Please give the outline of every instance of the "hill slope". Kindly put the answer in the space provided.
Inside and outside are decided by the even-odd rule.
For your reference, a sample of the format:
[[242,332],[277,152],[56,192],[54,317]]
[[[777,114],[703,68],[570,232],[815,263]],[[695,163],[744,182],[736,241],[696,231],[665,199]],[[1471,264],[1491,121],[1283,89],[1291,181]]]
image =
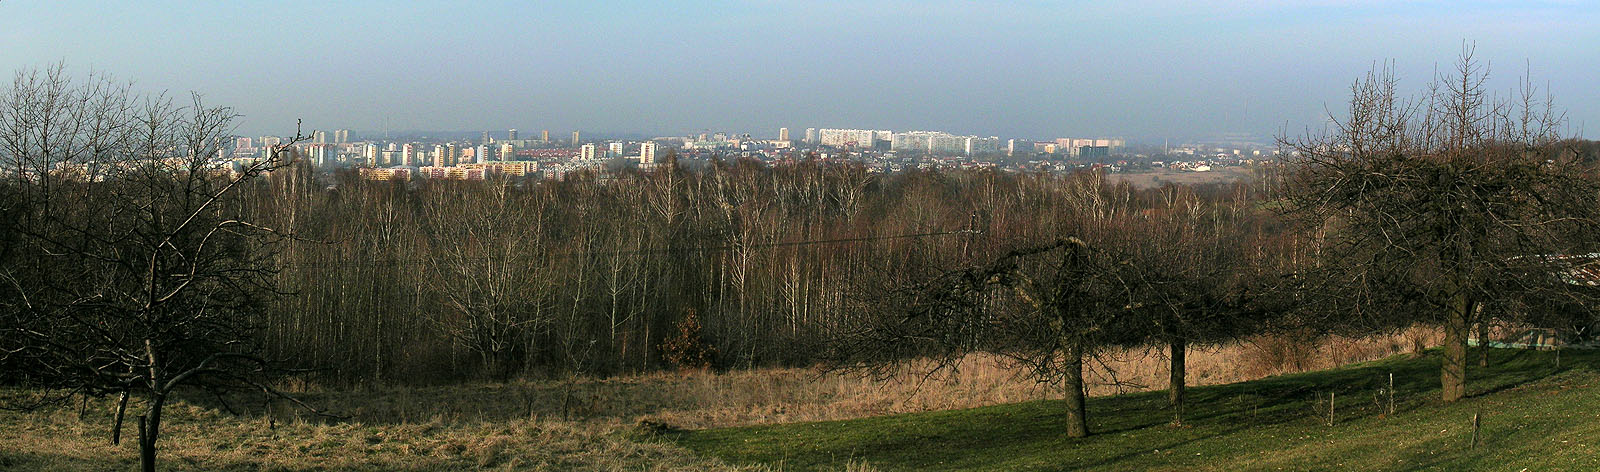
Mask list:
[[[1420,358],[1401,356],[1329,370],[1193,389],[1185,427],[1171,427],[1163,391],[1093,399],[1090,403],[1091,438],[1067,439],[1061,429],[1062,413],[1059,401],[1040,401],[980,408],[839,421],[775,425],[675,433],[674,441],[691,449],[736,463],[763,463],[789,470],[835,469],[862,462],[882,470],[1522,470],[1600,470],[1600,372],[1600,353],[1565,351],[1558,368],[1556,353],[1499,349],[1492,353],[1489,367],[1469,370],[1469,399],[1447,406],[1438,401],[1439,377],[1437,351]],[[1481,440],[1475,448],[1472,443],[1472,416],[1482,414]],[[1389,374],[1395,381],[1395,415],[1387,415]],[[1328,394],[1334,400],[1333,425],[1328,425]]]

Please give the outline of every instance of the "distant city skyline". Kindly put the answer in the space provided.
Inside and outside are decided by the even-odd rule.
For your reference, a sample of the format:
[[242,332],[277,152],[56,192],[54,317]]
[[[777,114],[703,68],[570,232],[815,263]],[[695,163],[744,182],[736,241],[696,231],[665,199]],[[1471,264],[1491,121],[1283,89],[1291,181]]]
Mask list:
[[64,62],[78,78],[93,70],[136,82],[137,89],[178,95],[193,90],[244,115],[240,135],[291,134],[297,117],[310,129],[492,131],[498,137],[511,128],[591,135],[657,135],[709,129],[775,136],[778,129],[837,128],[928,130],[1001,137],[1118,136],[1141,142],[1235,135],[1269,137],[1279,131],[1321,127],[1325,110],[1341,111],[1351,81],[1382,61],[1393,60],[1404,89],[1417,91],[1469,41],[1492,69],[1491,91],[1510,92],[1524,71],[1568,113],[1571,131],[1594,136],[1600,117],[1600,6],[1580,1],[1476,1],[1120,2],[1112,6],[1091,2],[828,1],[523,3],[519,2],[291,2],[262,4],[156,1],[136,3],[0,1],[0,61],[6,72]]

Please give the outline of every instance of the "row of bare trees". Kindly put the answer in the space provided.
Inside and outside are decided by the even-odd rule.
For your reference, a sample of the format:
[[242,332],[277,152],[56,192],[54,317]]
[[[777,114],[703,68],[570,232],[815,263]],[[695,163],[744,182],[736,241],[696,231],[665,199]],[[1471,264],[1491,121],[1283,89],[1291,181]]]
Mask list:
[[877,315],[847,331],[851,341],[835,352],[837,365],[878,372],[917,357],[934,357],[936,368],[949,367],[970,352],[997,352],[1018,360],[1041,381],[1060,383],[1066,392],[1068,436],[1088,435],[1084,397],[1084,365],[1106,348],[1166,345],[1172,361],[1170,395],[1175,421],[1182,422],[1185,348],[1276,330],[1363,335],[1425,324],[1441,327],[1446,334],[1441,374],[1443,401],[1457,401],[1467,394],[1467,339],[1470,328],[1498,322],[1582,331],[1595,324],[1600,281],[1591,265],[1600,264],[1600,185],[1592,146],[1558,137],[1562,118],[1526,84],[1508,99],[1493,100],[1485,90],[1487,72],[1466,48],[1452,76],[1439,76],[1418,99],[1403,99],[1390,72],[1376,71],[1354,84],[1348,115],[1332,117],[1333,129],[1280,140],[1291,157],[1276,179],[1237,189],[1225,198],[1200,198],[1189,188],[1169,187],[1144,193],[1105,184],[1098,176],[1080,174],[1034,194],[1040,201],[1027,206],[1052,226],[1040,232],[1041,240],[892,290],[860,310]]
[[1140,190],[1108,182],[1102,174],[1082,173],[1063,178],[1026,177],[1032,219],[1039,223],[1024,232],[1014,225],[1010,242],[985,248],[974,263],[864,298],[857,311],[873,314],[847,329],[831,360],[837,365],[884,373],[909,359],[934,358],[938,367],[954,366],[970,352],[996,352],[1012,358],[1038,381],[1062,385],[1068,404],[1068,435],[1088,435],[1084,406],[1085,366],[1109,348],[1168,346],[1172,368],[1171,398],[1176,422],[1182,422],[1186,351],[1192,346],[1224,343],[1277,328],[1294,312],[1292,278],[1287,256],[1297,238],[1274,229],[1275,213],[1261,208],[1247,186],[1179,187]]
[[250,387],[274,394],[269,379],[293,365],[318,382],[415,384],[577,373],[604,375],[675,367],[674,358],[727,368],[818,363],[874,370],[930,357],[945,367],[971,352],[1000,353],[1067,392],[1070,436],[1086,435],[1085,365],[1110,348],[1162,346],[1170,353],[1173,420],[1183,421],[1186,350],[1277,330],[1361,335],[1430,322],[1448,333],[1442,377],[1447,402],[1465,395],[1467,330],[1494,321],[1577,328],[1593,321],[1597,223],[1594,148],[1557,137],[1558,117],[1526,88],[1514,102],[1484,99],[1483,73],[1467,52],[1454,76],[1414,100],[1401,99],[1392,77],[1379,71],[1354,86],[1350,110],[1330,132],[1283,140],[1291,161],[1254,183],[1136,189],[1091,171],[1067,175],[975,171],[878,174],[851,163],[720,161],[617,176],[581,175],[561,181],[524,180],[373,182],[346,173],[320,174],[280,147],[268,159],[221,166],[216,152],[233,131],[230,110],[136,94],[110,80],[71,81],[60,68],[19,74],[0,106],[0,382],[70,395],[143,397],[139,445],[152,468],[163,403],[179,388],[208,392]]
[[689,312],[698,313],[704,343],[715,348],[719,367],[815,363],[821,348],[857,313],[846,308],[855,294],[949,267],[964,257],[1035,236],[1017,233],[1040,223],[1028,209],[1034,191],[1060,179],[999,175],[918,173],[883,178],[858,166],[809,163],[773,168],[749,161],[632,175],[605,181],[583,178],[537,183],[493,179],[479,182],[369,182],[338,174],[330,181],[305,169],[283,169],[252,188],[254,218],[298,236],[276,254],[282,296],[266,313],[265,343],[282,357],[325,370],[329,379],[429,382],[574,372],[617,373],[670,367],[660,345]]

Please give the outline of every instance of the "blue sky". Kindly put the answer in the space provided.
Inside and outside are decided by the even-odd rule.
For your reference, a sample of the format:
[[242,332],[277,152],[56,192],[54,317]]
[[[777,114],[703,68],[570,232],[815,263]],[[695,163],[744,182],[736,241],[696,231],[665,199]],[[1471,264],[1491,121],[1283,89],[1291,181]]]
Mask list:
[[244,115],[241,133],[291,133],[297,117],[312,128],[553,131],[677,134],[706,129],[776,134],[776,128],[841,127],[924,129],[1009,137],[1118,136],[1147,141],[1200,138],[1231,132],[1269,136],[1286,127],[1321,126],[1325,107],[1338,109],[1352,80],[1380,61],[1395,60],[1403,86],[1420,89],[1438,66],[1448,66],[1465,41],[1476,42],[1479,58],[1491,63],[1494,89],[1509,92],[1526,68],[1591,138],[1600,126],[1600,2],[1423,1],[1051,2],[902,1],[462,2],[128,2],[0,0],[0,70],[8,71],[64,62],[76,72],[101,71],[135,81],[142,90],[201,91],[212,103],[231,105]]

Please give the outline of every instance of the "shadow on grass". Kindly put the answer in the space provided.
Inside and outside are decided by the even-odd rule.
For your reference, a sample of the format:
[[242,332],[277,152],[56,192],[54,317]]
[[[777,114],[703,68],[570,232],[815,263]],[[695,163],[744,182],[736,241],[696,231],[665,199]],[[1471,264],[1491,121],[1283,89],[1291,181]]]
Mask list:
[[[1089,407],[1091,438],[1065,439],[1060,401],[1039,401],[970,409],[837,421],[681,432],[671,436],[673,441],[694,450],[738,463],[771,463],[782,459],[790,471],[836,466],[829,457],[850,457],[892,469],[1053,469],[1164,466],[1150,461],[1150,451],[1182,448],[1255,450],[1274,440],[1253,429],[1300,422],[1309,427],[1326,422],[1327,394],[1335,394],[1335,422],[1342,423],[1385,414],[1391,373],[1396,413],[1440,406],[1440,357],[1437,349],[1420,356],[1405,355],[1323,371],[1278,376],[1254,381],[1190,389],[1185,428],[1167,428],[1171,416],[1162,391],[1090,399]],[[1600,354],[1565,352],[1561,370],[1554,367],[1553,353],[1493,349],[1488,368],[1477,367],[1475,350],[1468,375],[1470,391],[1477,397],[1516,388],[1575,366],[1593,364]],[[1409,459],[1426,463],[1421,455]]]

